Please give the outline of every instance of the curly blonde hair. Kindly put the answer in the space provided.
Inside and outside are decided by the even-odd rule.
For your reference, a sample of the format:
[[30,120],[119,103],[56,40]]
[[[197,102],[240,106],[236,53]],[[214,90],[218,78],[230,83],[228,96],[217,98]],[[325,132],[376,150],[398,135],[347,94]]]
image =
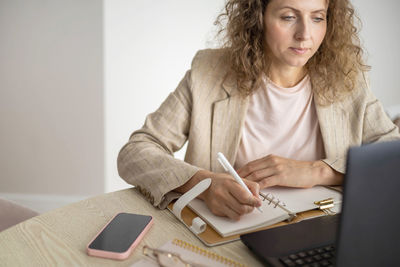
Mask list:
[[[306,67],[310,76],[313,90],[319,104],[328,104],[340,100],[346,95],[358,87],[362,73],[371,68],[363,62],[363,51],[361,47],[356,24],[362,23],[355,13],[354,8],[348,0],[330,0],[327,13],[327,28],[326,35],[319,49],[307,63]],[[265,53],[264,26],[264,16],[266,7],[271,0],[228,0],[223,13],[218,16],[215,24],[220,26],[219,34],[224,34],[224,47],[228,49],[231,69],[235,72],[240,92],[244,95],[249,95],[260,85],[262,75],[268,68],[268,59]]]

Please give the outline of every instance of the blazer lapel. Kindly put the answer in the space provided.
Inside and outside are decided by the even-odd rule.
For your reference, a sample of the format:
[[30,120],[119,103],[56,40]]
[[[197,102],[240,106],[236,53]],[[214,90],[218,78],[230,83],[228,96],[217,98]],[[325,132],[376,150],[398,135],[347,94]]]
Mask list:
[[234,163],[241,136],[241,131],[243,126],[248,104],[248,98],[241,96],[237,89],[236,81],[232,75],[229,73],[222,86],[228,96],[224,99],[214,102],[213,107],[211,149],[211,160],[210,164],[212,172],[224,172],[223,167],[218,162],[216,153],[221,152],[225,155],[229,162],[233,165]]
[[325,151],[325,158],[338,159],[342,159],[343,155],[343,151],[347,149],[349,142],[348,138],[350,129],[348,114],[340,105],[340,102],[325,106],[323,106],[316,104],[315,105],[320,127],[321,133],[323,139]]

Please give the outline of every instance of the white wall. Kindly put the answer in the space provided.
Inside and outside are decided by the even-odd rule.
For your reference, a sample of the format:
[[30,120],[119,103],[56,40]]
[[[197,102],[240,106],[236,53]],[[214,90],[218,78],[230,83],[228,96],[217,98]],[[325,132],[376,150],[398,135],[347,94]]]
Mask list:
[[[214,35],[214,28],[213,23],[223,5],[224,0],[138,0],[134,1],[124,0],[104,0],[105,16],[105,86],[106,142],[106,190],[111,191],[128,186],[117,174],[116,161],[119,150],[128,140],[131,133],[142,126],[147,114],[154,111],[161,103],[176,87],[190,66],[191,60],[197,50],[210,46]],[[182,158],[182,154],[177,155]]]
[[60,0],[0,0],[0,171],[0,193],[15,200],[38,202],[42,198],[62,204],[74,200],[104,192],[104,178],[103,163],[104,159],[103,108],[103,78],[102,1]]
[[400,1],[396,0],[375,1],[353,0],[355,6],[359,15],[362,19],[363,25],[361,32],[361,36],[368,53],[368,62],[372,67],[370,74],[371,89],[374,93],[381,101],[388,110],[397,110],[397,114],[400,114],[400,109],[398,108],[400,104],[400,74],[399,70],[400,56],[399,50],[400,38],[400,25],[398,19],[398,12],[400,9]]

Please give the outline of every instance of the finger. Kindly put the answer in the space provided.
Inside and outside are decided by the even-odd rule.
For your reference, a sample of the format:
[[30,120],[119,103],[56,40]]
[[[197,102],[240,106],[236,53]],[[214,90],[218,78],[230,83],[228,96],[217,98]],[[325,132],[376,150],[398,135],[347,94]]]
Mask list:
[[252,173],[259,170],[267,168],[273,166],[278,158],[278,157],[271,154],[262,158],[252,161],[248,163],[237,171],[240,177],[244,178],[248,176]]
[[243,189],[237,182],[230,178],[226,179],[225,178],[223,182],[213,188],[212,192],[212,196],[209,200],[207,204],[212,212],[213,213],[219,216],[225,216],[235,220],[239,220],[240,216],[247,212],[247,209],[241,205],[236,198],[234,198],[230,192],[233,188],[238,187]]
[[[226,188],[230,195],[225,196],[225,200],[228,206],[239,215],[243,215],[247,213],[252,212],[255,206],[261,205],[261,200],[258,199],[258,193],[256,198],[240,185],[237,182],[230,180],[230,183],[226,184]],[[253,183],[257,185],[251,185],[255,188],[259,187],[257,183]]]
[[247,176],[251,173],[260,169],[265,165],[265,163],[264,161],[268,158],[266,157],[259,159],[249,162],[245,165],[244,166],[237,170],[237,172],[239,175],[239,176],[243,178]]
[[280,180],[278,176],[271,176],[269,177],[264,179],[259,182],[259,185],[261,189],[263,189],[269,187],[275,186],[280,184]]
[[231,203],[224,205],[222,209],[225,216],[233,220],[238,221],[240,218],[241,214],[235,211],[235,209],[231,207]]
[[250,163],[247,163],[247,164],[240,168],[241,169],[236,170],[238,174],[241,178],[245,178],[247,176],[251,173],[251,170],[249,166]]
[[227,206],[240,216],[252,212],[254,208],[255,207],[244,204],[240,203],[232,194],[229,199],[229,202],[227,202]]
[[251,181],[258,182],[264,179],[277,174],[277,172],[276,168],[272,167],[268,167],[260,170],[255,171],[251,173],[247,176],[243,177],[243,178]]
[[232,199],[232,196],[227,192],[222,196],[215,196],[215,198],[210,201],[206,201],[206,203],[212,213],[218,216],[225,216],[234,220],[238,220],[240,218],[240,214],[236,212],[235,211],[235,210],[231,208],[229,203],[236,200]]
[[[260,205],[260,201],[258,197],[258,193],[257,195],[253,195],[253,193],[250,193],[244,188],[237,183],[236,183],[230,188],[229,192],[231,193],[233,197],[238,203],[250,206],[255,207]],[[254,187],[256,186],[252,185],[250,186]],[[248,182],[250,181],[245,181]]]
[[244,182],[252,193],[256,198],[259,198],[259,194],[260,188],[259,184],[256,182],[250,181],[246,179],[243,179]]

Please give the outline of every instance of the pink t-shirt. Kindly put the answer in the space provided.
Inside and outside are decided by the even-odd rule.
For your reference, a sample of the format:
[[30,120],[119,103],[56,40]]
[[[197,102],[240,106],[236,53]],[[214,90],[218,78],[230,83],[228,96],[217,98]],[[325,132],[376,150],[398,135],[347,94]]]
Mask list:
[[272,154],[283,157],[297,160],[312,161],[324,158],[324,149],[314,102],[310,79],[308,75],[294,87],[288,88],[279,87],[265,76],[262,87],[250,96],[249,105],[242,132],[242,136],[235,163],[236,170],[249,162],[266,156]]

